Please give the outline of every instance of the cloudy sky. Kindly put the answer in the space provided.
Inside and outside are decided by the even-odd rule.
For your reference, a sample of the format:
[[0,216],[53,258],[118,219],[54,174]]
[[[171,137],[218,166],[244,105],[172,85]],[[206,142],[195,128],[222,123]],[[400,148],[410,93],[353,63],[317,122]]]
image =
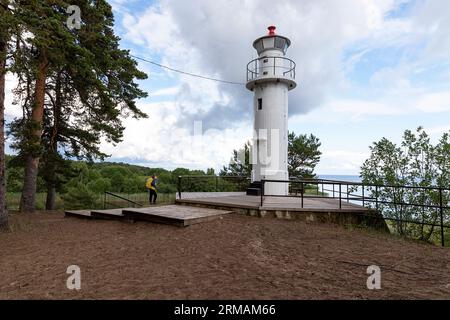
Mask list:
[[[122,47],[129,49],[134,55],[189,72],[236,82],[246,82],[246,63],[257,56],[251,44],[254,39],[265,34],[269,25],[276,25],[278,33],[290,38],[292,43],[287,56],[296,61],[298,87],[290,92],[289,109],[289,129],[297,133],[312,133],[321,139],[323,156],[317,170],[318,174],[357,174],[363,161],[368,155],[368,146],[383,137],[399,141],[404,130],[422,125],[435,138],[450,128],[450,3],[446,0],[242,0],[154,0],[110,0],[115,12],[117,33],[122,39]],[[140,107],[150,116],[148,120],[127,119],[124,141],[116,146],[104,144],[103,150],[112,155],[112,160],[171,168],[182,166],[194,168],[220,167],[228,162],[232,150],[238,148],[252,136],[251,92],[242,85],[224,84],[174,73],[140,61],[140,66],[150,77],[140,85],[150,93],[148,98],[139,102]]]

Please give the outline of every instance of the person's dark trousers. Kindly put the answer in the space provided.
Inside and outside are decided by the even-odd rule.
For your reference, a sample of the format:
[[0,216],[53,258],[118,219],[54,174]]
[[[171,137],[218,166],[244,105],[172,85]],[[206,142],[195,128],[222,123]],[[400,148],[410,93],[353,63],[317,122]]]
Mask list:
[[152,203],[156,203],[157,196],[157,192],[155,190],[151,189],[149,189],[149,202]]

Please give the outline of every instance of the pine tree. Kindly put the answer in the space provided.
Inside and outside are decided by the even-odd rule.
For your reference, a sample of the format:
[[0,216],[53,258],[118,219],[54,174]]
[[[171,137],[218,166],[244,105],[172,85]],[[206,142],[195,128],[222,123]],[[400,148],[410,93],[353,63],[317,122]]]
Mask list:
[[[28,68],[27,72],[34,82],[32,97],[27,96],[27,103],[24,107],[29,109],[28,117],[24,123],[24,136],[26,141],[21,145],[25,147],[21,151],[25,164],[24,184],[20,204],[20,210],[27,212],[35,211],[36,187],[39,163],[42,154],[41,141],[45,102],[46,83],[52,64],[57,64],[64,61],[65,55],[75,41],[71,34],[64,25],[65,20],[63,13],[68,4],[63,1],[46,1],[30,0],[20,2],[18,15],[24,28],[22,32],[31,34],[22,43],[22,57],[17,66],[18,70]],[[26,84],[30,83],[29,77]]]
[[[82,17],[81,29],[70,30],[64,26],[65,8],[69,5],[63,1],[53,1],[52,6],[46,2],[27,1],[28,5],[22,7],[22,14],[28,30],[34,35],[22,49],[20,66],[24,69],[27,76],[19,79],[19,85],[16,92],[21,99],[25,117],[11,123],[11,130],[15,138],[13,147],[19,150],[19,156],[23,158],[26,164],[21,206],[21,211],[33,211],[35,202],[37,172],[39,168],[47,184],[47,209],[54,209],[56,188],[60,182],[58,171],[64,170],[66,166],[65,158],[84,158],[90,160],[107,156],[98,149],[101,137],[112,143],[119,143],[123,134],[122,117],[129,115],[139,118],[147,116],[136,107],[135,100],[146,96],[146,93],[139,89],[134,79],[146,79],[146,75],[137,69],[137,63],[130,57],[128,52],[119,49],[119,38],[115,36],[112,28],[114,22],[111,7],[103,0],[94,1],[81,0],[70,2],[81,7]],[[60,150],[64,150],[64,154],[60,154]],[[40,29],[36,28],[40,22]]]
[[309,135],[303,134],[296,136],[294,132],[290,132],[288,135],[288,170],[290,178],[315,178],[314,170],[317,164],[319,163],[321,154],[319,148],[321,144],[318,138],[311,134]]
[[[58,171],[63,170],[65,166],[64,158],[92,159],[104,159],[107,155],[99,150],[100,137],[104,136],[109,142],[116,143],[121,141],[124,128],[121,123],[121,117],[130,114],[136,118],[147,117],[135,106],[135,100],[146,96],[146,93],[139,89],[133,79],[145,79],[146,75],[138,70],[136,62],[131,59],[128,52],[119,49],[119,38],[114,35],[112,28],[114,22],[111,7],[104,1],[95,1],[92,6],[85,0],[77,2],[83,13],[83,28],[74,32],[79,44],[76,50],[72,50],[70,60],[77,61],[82,63],[65,65],[55,77],[53,87],[48,90],[52,108],[47,117],[51,123],[48,129],[48,133],[44,132],[44,158],[46,159],[43,171],[48,190],[46,208],[53,209],[56,190],[56,186],[60,184]],[[58,154],[58,147],[63,147],[65,155]],[[76,118],[78,121],[69,121]]]
[[222,170],[220,171],[219,176],[230,176],[247,177],[247,178],[251,176],[252,166],[250,159],[251,145],[249,141],[245,143],[243,148],[239,150],[233,150],[233,155],[228,166],[224,166]]
[[[4,145],[5,141],[4,134],[4,129],[5,91],[6,62],[6,55],[7,39],[5,39],[4,35],[0,33],[0,228],[3,228],[7,223],[8,218],[7,214],[6,203],[6,189],[5,166],[5,158]],[[0,16],[0,20],[3,21],[5,13],[1,11]],[[4,30],[2,25],[0,23],[0,30]],[[0,10],[4,11],[5,9],[0,6]]]

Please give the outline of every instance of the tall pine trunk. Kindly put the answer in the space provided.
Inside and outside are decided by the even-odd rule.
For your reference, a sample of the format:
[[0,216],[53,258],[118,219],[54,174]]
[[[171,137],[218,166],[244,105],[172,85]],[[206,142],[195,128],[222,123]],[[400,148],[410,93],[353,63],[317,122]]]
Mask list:
[[5,152],[4,145],[5,141],[4,130],[4,121],[5,99],[5,88],[6,66],[6,46],[7,46],[5,42],[0,42],[0,229],[6,226],[8,222],[8,217],[6,205],[6,188],[5,165]]
[[56,202],[56,186],[53,184],[49,184],[51,183],[47,184],[47,189],[46,206],[46,210],[55,210],[56,206],[55,204]]
[[56,152],[57,144],[56,140],[52,140],[50,148],[47,151],[47,155],[45,167],[46,173],[46,185],[47,189],[46,204],[45,206],[46,210],[55,210],[56,206],[55,207],[56,197],[56,185],[57,181],[56,180],[57,158],[56,160],[57,155]]
[[43,119],[45,96],[45,87],[48,64],[45,54],[41,52],[38,65],[35,90],[35,97],[32,110],[31,119],[32,131],[30,139],[31,147],[31,152],[26,157],[24,181],[20,206],[20,211],[25,212],[33,212],[35,209],[36,198],[37,180],[39,162],[40,158],[40,154],[39,150],[41,146],[42,127]]
[[56,206],[56,193],[57,177],[56,173],[58,162],[57,163],[58,153],[58,137],[59,133],[60,117],[62,105],[61,78],[61,71],[57,76],[56,80],[55,91],[55,98],[53,106],[53,125],[51,130],[47,152],[47,156],[45,168],[46,174],[45,173],[46,179],[47,192],[46,205],[46,210],[55,210]]

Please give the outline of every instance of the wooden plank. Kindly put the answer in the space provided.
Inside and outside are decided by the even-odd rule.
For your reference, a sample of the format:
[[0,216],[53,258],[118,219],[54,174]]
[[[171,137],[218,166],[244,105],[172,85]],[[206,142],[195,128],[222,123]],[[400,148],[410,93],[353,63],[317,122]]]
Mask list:
[[328,212],[332,211],[337,212],[352,211],[363,212],[369,210],[362,206],[342,201],[342,208],[339,210],[339,200],[330,198],[322,198],[324,199],[304,197],[303,209],[301,203],[301,199],[298,197],[266,197],[264,201],[264,206],[260,208],[260,197],[241,195],[234,195],[236,196],[214,197],[202,197],[177,200],[177,203],[190,204],[202,204],[214,206],[219,206],[233,208],[251,209],[260,210],[279,210],[302,211],[307,211]]
[[91,217],[91,212],[88,210],[66,210],[65,212],[65,216],[68,217],[75,217],[80,218],[93,219],[92,215]]
[[193,207],[180,206],[174,205],[169,205],[167,206],[140,208],[129,208],[123,210],[123,214],[133,219],[174,225],[179,226],[186,226],[198,223],[214,220],[225,214],[231,213],[231,211]]
[[92,210],[91,212],[91,216],[95,218],[102,219],[118,220],[122,220],[126,217],[122,214],[123,209],[106,209],[104,210]]

